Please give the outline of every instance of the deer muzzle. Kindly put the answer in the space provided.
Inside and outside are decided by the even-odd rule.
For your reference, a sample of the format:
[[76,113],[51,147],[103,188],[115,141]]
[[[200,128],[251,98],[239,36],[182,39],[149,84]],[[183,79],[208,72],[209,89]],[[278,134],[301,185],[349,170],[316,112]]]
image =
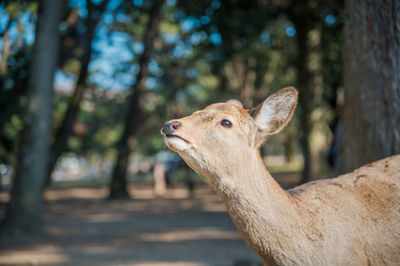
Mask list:
[[182,124],[178,121],[167,121],[169,122],[165,122],[163,127],[161,131],[165,136],[171,135],[175,135],[174,134],[176,131],[181,125]]

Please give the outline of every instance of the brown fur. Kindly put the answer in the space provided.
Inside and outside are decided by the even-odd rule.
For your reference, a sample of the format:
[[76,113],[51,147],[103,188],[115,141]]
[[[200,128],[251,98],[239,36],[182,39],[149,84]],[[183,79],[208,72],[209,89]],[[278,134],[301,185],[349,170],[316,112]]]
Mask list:
[[[247,242],[262,258],[265,265],[365,265],[398,264],[400,260],[400,155],[390,157],[365,166],[351,173],[334,178],[309,183],[287,191],[282,190],[265,168],[258,151],[260,140],[271,134],[279,132],[290,120],[297,100],[297,92],[292,88],[287,88],[278,92],[266,100],[268,119],[258,119],[262,112],[262,105],[250,112],[236,104],[228,103],[214,104],[187,117],[178,120],[182,124],[175,133],[186,140],[166,137],[165,140],[169,148],[178,152],[191,168],[201,175],[217,192],[224,202],[231,217]],[[224,129],[219,122],[223,119],[231,120],[233,127]],[[259,125],[260,121],[268,121],[269,125]]]

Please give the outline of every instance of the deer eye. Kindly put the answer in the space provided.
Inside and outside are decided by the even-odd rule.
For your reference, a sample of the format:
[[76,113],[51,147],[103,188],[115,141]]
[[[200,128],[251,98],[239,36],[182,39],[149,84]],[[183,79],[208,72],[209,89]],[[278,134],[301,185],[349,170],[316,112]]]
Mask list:
[[232,123],[228,120],[225,119],[220,122],[220,123],[223,127],[230,128],[232,127]]

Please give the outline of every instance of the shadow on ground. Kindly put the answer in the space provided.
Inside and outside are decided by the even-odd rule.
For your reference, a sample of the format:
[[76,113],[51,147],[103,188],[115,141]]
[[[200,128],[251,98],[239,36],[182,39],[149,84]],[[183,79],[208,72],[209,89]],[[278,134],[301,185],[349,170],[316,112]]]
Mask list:
[[[33,237],[20,239],[6,244],[0,252],[0,265],[149,265],[201,266],[206,265],[261,265],[261,261],[242,239],[226,212],[225,208],[214,192],[205,186],[198,187],[194,196],[190,198],[185,188],[179,187],[172,188],[164,199],[154,198],[151,186],[136,186],[130,191],[134,199],[112,201],[104,200],[107,194],[106,188],[67,188],[51,190],[46,195],[46,201],[44,210],[45,234]],[[0,218],[4,217],[4,209],[9,196],[5,193],[0,193]]]

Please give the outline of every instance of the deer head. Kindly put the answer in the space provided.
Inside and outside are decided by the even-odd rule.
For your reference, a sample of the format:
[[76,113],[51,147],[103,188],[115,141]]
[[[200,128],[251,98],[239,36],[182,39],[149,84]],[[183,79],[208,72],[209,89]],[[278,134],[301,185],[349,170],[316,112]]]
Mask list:
[[172,120],[165,123],[161,131],[164,137],[166,145],[172,150],[178,152],[188,165],[205,178],[215,176],[221,171],[228,173],[235,171],[235,166],[240,167],[247,163],[249,156],[253,158],[255,153],[258,157],[259,146],[264,142],[268,135],[276,134],[282,130],[290,120],[293,114],[297,101],[297,90],[291,87],[280,90],[272,95],[257,107],[247,110],[237,100],[231,100],[227,102],[213,104],[200,111],[194,112],[192,115],[179,119]]

